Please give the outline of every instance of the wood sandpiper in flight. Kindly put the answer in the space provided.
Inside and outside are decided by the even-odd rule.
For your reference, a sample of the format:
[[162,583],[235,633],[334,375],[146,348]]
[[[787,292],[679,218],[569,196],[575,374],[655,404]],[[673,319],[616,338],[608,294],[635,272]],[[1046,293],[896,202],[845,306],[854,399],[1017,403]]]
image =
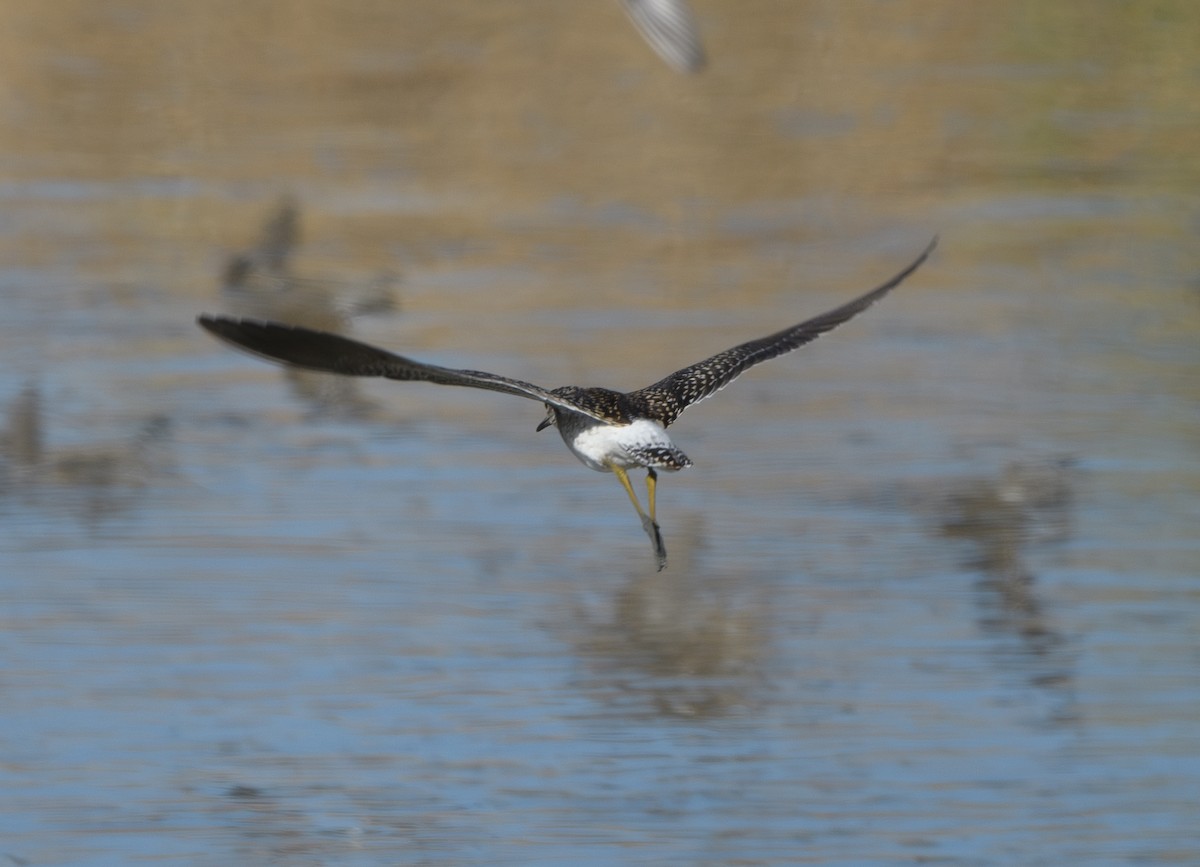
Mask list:
[[[924,262],[938,242],[934,239],[914,262],[879,287],[835,309],[762,338],[745,342],[673,373],[640,390],[624,393],[603,388],[567,386],[549,390],[529,383],[486,372],[454,369],[422,363],[339,335],[279,323],[201,315],[197,324],[221,339],[250,352],[293,367],[348,375],[471,387],[506,393],[544,402],[548,413],[536,430],[555,425],[568,448],[588,468],[615,474],[630,498],[652,542],[660,571],[666,564],[666,552],[656,514],[657,470],[678,471],[693,463],[671,440],[665,430],[686,408],[715,394],[752,366],[794,350],[861,313],[901,283]],[[643,511],[626,472],[639,467],[647,469],[648,511]]]

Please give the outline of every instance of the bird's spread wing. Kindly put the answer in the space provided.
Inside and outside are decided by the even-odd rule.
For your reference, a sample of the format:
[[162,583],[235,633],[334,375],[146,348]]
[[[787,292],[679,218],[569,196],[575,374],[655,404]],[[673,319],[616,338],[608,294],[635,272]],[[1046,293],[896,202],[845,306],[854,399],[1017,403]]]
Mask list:
[[711,396],[732,382],[743,372],[753,366],[794,350],[847,321],[868,308],[911,275],[928,257],[938,242],[936,237],[917,259],[905,269],[877,288],[854,300],[816,317],[768,336],[741,344],[676,372],[649,386],[629,395],[630,399],[643,405],[649,414],[666,425],[670,424],[689,406]]
[[380,377],[403,381],[424,381],[444,385],[462,386],[495,391],[524,397],[611,423],[608,419],[533,384],[481,371],[451,369],[419,362],[358,341],[330,333],[265,321],[202,315],[196,320],[202,328],[228,343],[262,357],[294,367],[349,376]]
[[674,68],[682,72],[697,72],[705,66],[706,59],[692,12],[686,0],[621,0],[623,6],[637,28],[646,40],[663,59]]

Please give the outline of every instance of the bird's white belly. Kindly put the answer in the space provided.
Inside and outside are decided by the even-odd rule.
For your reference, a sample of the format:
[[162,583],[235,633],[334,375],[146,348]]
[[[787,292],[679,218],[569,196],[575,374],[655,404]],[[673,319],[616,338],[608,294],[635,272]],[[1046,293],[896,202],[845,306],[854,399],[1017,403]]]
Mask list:
[[575,433],[570,439],[563,437],[571,451],[588,467],[598,471],[609,471],[613,465],[626,469],[645,466],[645,461],[637,459],[631,452],[655,447],[676,450],[674,445],[661,424],[650,419],[639,419],[627,425],[613,425],[598,423]]

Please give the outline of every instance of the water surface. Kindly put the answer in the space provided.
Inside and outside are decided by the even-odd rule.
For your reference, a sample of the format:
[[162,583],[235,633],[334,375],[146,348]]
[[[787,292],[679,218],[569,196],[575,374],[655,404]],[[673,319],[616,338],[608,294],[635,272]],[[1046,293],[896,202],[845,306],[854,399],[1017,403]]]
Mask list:
[[[1196,408],[1200,376],[1196,12],[1186,3],[906,4],[694,0],[710,65],[699,75],[677,75],[642,43],[615,3],[336,4],[320,1],[196,6],[10,2],[0,59],[0,405],[4,405],[0,500],[0,855],[29,865],[222,864],[1180,864],[1200,861],[1195,805],[1200,779],[1200,480]],[[201,310],[272,316],[343,330],[432,362],[496,371],[540,383],[638,388],[718,350],[838,305],[898,271],[938,232],[937,255],[888,301],[804,351],[756,369],[671,428],[697,466],[661,481],[659,508],[672,563],[662,574],[618,484],[577,464],[552,432],[534,433],[542,408],[500,394],[292,375],[220,347],[192,325]]]

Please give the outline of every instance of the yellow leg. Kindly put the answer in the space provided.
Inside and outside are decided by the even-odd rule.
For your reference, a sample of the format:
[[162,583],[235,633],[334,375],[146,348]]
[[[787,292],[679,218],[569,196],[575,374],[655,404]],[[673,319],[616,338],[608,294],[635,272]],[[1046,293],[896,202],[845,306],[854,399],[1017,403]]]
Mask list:
[[652,521],[656,521],[656,492],[657,472],[652,468],[647,468],[648,473],[647,480],[649,515]]
[[[655,520],[643,511],[630,482],[626,472],[623,468],[613,465],[609,465],[612,471],[624,488],[641,519],[644,528],[651,540],[655,551],[659,571],[665,568],[667,560],[665,545],[662,539],[661,531]],[[654,507],[654,473],[651,469],[651,481],[648,482],[652,515]]]
[[624,488],[637,512],[644,521],[648,517],[643,511],[633,489],[627,474],[623,468],[614,465],[610,468]]

